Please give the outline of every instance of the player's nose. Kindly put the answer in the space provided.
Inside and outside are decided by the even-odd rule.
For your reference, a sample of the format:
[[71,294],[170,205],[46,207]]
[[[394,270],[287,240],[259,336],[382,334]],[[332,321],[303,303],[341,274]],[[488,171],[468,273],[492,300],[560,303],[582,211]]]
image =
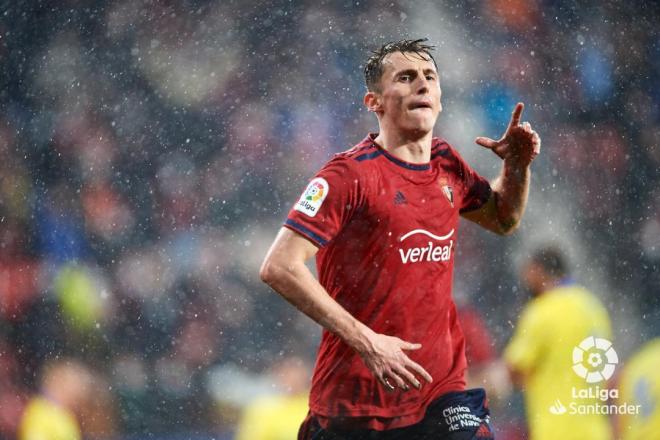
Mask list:
[[429,92],[429,81],[426,77],[426,76],[422,74],[418,76],[418,77],[416,90],[417,94],[425,94]]

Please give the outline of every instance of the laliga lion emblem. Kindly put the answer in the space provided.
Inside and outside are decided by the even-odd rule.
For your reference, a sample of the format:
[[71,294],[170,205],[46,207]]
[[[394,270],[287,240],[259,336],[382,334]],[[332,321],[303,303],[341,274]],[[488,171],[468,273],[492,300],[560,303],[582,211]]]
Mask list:
[[611,378],[618,363],[618,356],[610,341],[602,338],[588,337],[573,349],[573,370],[579,376],[585,379],[587,383],[597,383]]

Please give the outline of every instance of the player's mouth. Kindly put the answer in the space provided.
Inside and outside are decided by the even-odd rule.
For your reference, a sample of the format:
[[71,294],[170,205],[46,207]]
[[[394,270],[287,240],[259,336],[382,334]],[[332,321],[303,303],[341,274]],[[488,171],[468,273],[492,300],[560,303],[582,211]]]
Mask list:
[[417,101],[409,105],[409,110],[428,109],[432,109],[432,105],[431,105],[430,101]]

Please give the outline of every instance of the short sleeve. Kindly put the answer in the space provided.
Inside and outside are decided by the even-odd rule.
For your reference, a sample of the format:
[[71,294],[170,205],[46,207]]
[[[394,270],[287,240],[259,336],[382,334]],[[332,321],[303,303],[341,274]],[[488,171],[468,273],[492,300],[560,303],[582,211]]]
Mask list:
[[486,203],[491,196],[492,190],[488,180],[483,177],[470,167],[456,151],[452,149],[458,164],[458,173],[463,189],[462,193],[463,195],[459,209],[460,213],[464,213],[478,209]]
[[311,180],[287,216],[284,226],[302,235],[319,247],[323,247],[339,234],[343,227],[349,222],[360,203],[360,186],[357,172],[354,168],[355,164],[351,163],[351,158],[337,157],[326,164]]
[[507,363],[516,370],[526,373],[531,371],[544,351],[544,345],[546,340],[544,332],[547,327],[544,323],[544,314],[540,309],[539,304],[530,303],[524,311],[519,322],[515,333],[505,350],[504,357]]

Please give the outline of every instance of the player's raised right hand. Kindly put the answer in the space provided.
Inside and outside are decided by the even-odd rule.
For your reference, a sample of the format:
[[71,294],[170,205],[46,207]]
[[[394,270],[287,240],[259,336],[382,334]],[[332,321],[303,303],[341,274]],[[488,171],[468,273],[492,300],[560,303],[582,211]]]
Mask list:
[[399,338],[382,334],[372,333],[369,337],[365,348],[358,351],[366,365],[387,390],[392,391],[397,387],[407,391],[412,386],[420,390],[422,384],[418,378],[418,376],[430,384],[433,380],[429,373],[421,366],[409,358],[404,351],[421,349],[421,344],[412,343],[404,341]]
[[523,103],[518,103],[513,110],[510,122],[503,136],[499,140],[495,140],[485,137],[476,137],[475,142],[480,145],[491,150],[507,163],[524,168],[529,166],[536,156],[540,153],[541,143],[540,137],[528,122],[520,122],[524,107]]

